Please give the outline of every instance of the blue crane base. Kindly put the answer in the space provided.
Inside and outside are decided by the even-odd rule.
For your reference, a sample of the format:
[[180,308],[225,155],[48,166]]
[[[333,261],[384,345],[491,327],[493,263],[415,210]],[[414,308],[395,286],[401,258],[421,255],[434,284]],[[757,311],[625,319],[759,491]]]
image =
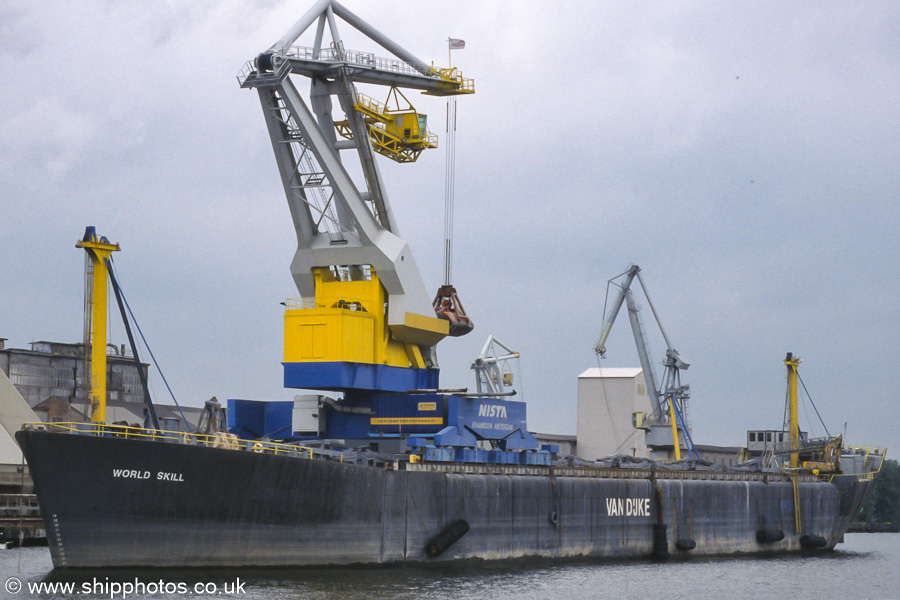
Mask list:
[[435,389],[439,388],[439,368],[422,369],[340,361],[333,362],[282,362],[284,369],[284,387],[336,391],[406,392],[412,390]]

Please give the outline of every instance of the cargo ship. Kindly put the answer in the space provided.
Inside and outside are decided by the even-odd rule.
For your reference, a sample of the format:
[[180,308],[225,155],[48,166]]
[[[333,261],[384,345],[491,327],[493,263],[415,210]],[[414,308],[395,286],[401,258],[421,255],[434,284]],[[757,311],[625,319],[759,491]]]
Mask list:
[[16,433],[33,474],[54,567],[191,567],[337,565],[489,559],[586,557],[609,558],[831,550],[840,540],[874,484],[873,459],[865,473],[816,474],[634,467],[629,465],[545,466],[398,460],[358,464],[318,451],[271,443],[239,449],[219,448],[214,440],[185,445],[180,435],[131,431],[111,426],[94,426],[81,431],[27,430]]
[[[448,99],[448,123],[458,97],[475,93],[474,83],[455,68],[436,68],[423,62],[335,0],[319,0],[281,39],[246,65],[237,78],[241,87],[257,91],[299,244],[290,269],[302,299],[286,301],[284,321],[284,386],[318,393],[296,396],[293,402],[209,401],[197,431],[162,431],[145,386],[147,421],[139,424],[105,422],[105,338],[107,277],[125,316],[108,256],[119,248],[89,228],[80,242],[93,266],[90,422],[32,425],[16,433],[34,480],[54,567],[200,567],[382,564],[479,559],[594,557],[599,558],[831,550],[839,541],[874,485],[884,452],[843,447],[841,439],[805,440],[794,418],[780,439],[744,467],[716,468],[695,458],[680,460],[680,449],[692,446],[684,415],[685,387],[675,378],[656,389],[647,436],[670,436],[674,462],[618,456],[591,462],[565,456],[529,433],[525,403],[516,400],[500,364],[517,354],[491,337],[474,365],[477,391],[440,389],[436,345],[445,338],[471,334],[474,326],[449,278],[453,185],[448,186],[445,280],[433,297],[428,294],[409,248],[400,236],[375,154],[405,164],[438,145],[425,116],[408,103],[402,88]],[[339,18],[376,43],[394,58],[345,49],[338,33]],[[359,92],[357,84],[389,88],[384,103]],[[310,78],[309,105],[292,82],[292,75]],[[342,152],[356,156],[362,176],[354,178],[343,164]],[[665,364],[676,373],[687,365],[670,347]],[[294,44],[315,23],[315,40],[310,48]],[[785,362],[790,377],[800,360],[789,355]],[[447,144],[448,165],[454,164],[452,132]],[[344,113],[342,120],[332,117],[333,98]],[[463,40],[450,39],[450,50],[464,46]]]

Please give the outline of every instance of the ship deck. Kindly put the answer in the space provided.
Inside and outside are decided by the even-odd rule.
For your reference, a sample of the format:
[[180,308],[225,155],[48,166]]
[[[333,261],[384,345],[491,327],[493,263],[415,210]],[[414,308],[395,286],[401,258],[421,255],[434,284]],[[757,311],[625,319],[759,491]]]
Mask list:
[[[562,466],[527,466],[457,463],[406,463],[402,468],[408,471],[419,471],[441,473],[498,475],[520,475],[625,479],[649,479],[704,480],[739,481],[792,481],[793,477],[790,473],[762,471],[671,469],[661,462],[660,468],[639,468],[580,466],[576,467]],[[821,481],[822,477],[807,473],[798,473],[798,480],[804,482]]]
[[349,449],[344,451],[318,446],[258,440],[246,440],[229,433],[204,434],[143,429],[139,427],[85,422],[26,424],[26,428],[78,435],[123,438],[154,442],[202,446],[226,450],[296,457],[300,459],[334,461],[390,470],[452,474],[524,476],[542,476],[636,480],[744,481],[751,482],[805,482],[828,481],[837,476],[852,476],[863,480],[873,478],[879,469],[884,453],[883,449],[853,448],[880,459],[877,468],[858,474],[813,473],[809,471],[741,468],[643,460],[634,461],[638,466],[607,466],[602,463],[619,460],[628,464],[629,457],[612,457],[591,465],[573,457],[567,457],[583,463],[576,465],[553,465],[549,466],[419,461],[407,454],[388,457],[371,453],[378,458],[373,461],[368,453]]

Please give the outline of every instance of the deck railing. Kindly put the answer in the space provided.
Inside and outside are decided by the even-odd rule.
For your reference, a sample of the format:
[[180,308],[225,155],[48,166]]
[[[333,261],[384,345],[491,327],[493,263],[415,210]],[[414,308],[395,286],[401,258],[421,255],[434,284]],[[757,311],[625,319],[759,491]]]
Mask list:
[[99,437],[113,437],[194,445],[233,450],[307,457],[311,459],[322,453],[319,449],[298,445],[259,440],[245,440],[229,433],[204,434],[148,429],[130,426],[88,422],[60,422],[56,423],[37,423],[24,425],[26,428]]

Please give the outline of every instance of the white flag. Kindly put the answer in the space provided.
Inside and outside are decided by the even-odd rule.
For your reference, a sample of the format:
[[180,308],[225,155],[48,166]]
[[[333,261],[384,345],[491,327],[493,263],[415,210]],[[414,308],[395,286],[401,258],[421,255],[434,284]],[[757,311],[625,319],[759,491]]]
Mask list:
[[465,41],[461,39],[448,38],[449,46],[449,50],[458,49],[465,49]]

